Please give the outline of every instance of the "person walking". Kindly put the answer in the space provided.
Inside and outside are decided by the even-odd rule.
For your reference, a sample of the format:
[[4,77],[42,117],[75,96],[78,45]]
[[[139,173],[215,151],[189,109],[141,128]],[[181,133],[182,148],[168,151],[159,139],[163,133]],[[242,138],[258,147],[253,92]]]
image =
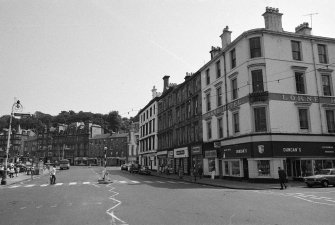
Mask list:
[[196,165],[193,170],[194,182],[196,182],[196,179],[198,175],[198,169]]
[[201,179],[203,175],[203,169],[201,165],[200,165],[198,169],[199,180],[200,179]]
[[215,174],[216,172],[215,167],[213,167],[211,173],[211,179],[214,180],[215,178]]
[[50,182],[51,186],[53,184],[55,184],[56,180],[56,169],[54,164],[50,170]]
[[282,169],[280,168],[282,167],[278,167],[279,183],[280,181],[281,188],[279,189],[283,190],[284,188],[286,189],[287,187],[285,183],[286,183],[286,172]]

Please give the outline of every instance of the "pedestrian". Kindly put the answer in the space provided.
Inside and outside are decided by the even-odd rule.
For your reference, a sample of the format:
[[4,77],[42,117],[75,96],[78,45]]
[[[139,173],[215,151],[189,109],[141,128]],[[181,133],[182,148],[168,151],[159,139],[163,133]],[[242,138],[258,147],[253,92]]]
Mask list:
[[16,176],[17,178],[18,174],[18,169],[19,169],[16,165],[14,168]]
[[198,169],[199,180],[200,179],[201,179],[203,175],[203,169],[201,165],[200,165]]
[[13,165],[10,169],[10,178],[14,178],[14,175],[15,171]]
[[34,170],[34,166],[31,166],[31,178],[33,181]]
[[283,190],[284,188],[286,189],[287,187],[285,183],[286,183],[286,174],[284,170],[282,169],[280,168],[282,167],[278,167],[279,183],[280,181],[281,188],[279,189]]
[[50,184],[55,184],[56,180],[56,170],[55,165],[53,165],[50,170]]
[[215,178],[215,172],[216,174],[215,169],[215,167],[213,167],[211,173],[211,179],[214,180]]
[[196,179],[198,175],[198,168],[196,167],[195,166],[193,170],[194,182],[196,182]]

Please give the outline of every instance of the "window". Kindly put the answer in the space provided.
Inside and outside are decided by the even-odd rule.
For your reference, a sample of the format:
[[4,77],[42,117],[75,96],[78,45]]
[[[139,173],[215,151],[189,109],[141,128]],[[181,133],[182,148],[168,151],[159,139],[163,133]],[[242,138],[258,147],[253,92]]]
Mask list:
[[335,133],[335,127],[334,114],[334,110],[326,110],[326,116],[327,124],[328,132],[331,133]]
[[236,66],[236,53],[234,48],[230,53],[231,63],[231,69],[235,68]]
[[229,162],[225,161],[227,162],[224,162],[224,165],[225,175],[230,175],[229,168]]
[[255,132],[265,132],[267,131],[266,114],[266,108],[264,107],[256,107],[254,108]]
[[305,86],[304,73],[300,72],[295,72],[296,89],[296,90],[298,94],[304,94],[306,93],[305,88]]
[[211,125],[211,121],[207,121],[207,138],[209,141],[212,137]]
[[206,94],[206,101],[207,111],[210,111],[211,110],[210,97],[210,93]]
[[264,91],[263,80],[262,70],[260,68],[259,70],[255,70],[251,71],[252,79],[252,84],[253,92],[262,92]]
[[207,69],[206,72],[206,85],[209,85],[210,83],[210,78],[209,69]]
[[220,61],[217,61],[216,63],[216,67],[217,77],[218,79],[221,75]]
[[222,105],[222,88],[220,87],[216,89],[217,101],[217,105],[218,107]]
[[330,96],[332,95],[331,90],[331,86],[330,75],[327,75],[323,74],[322,77],[322,85],[323,95],[326,96]]
[[255,38],[251,38],[249,39],[250,49],[250,54],[251,58],[260,57],[261,57],[261,50],[260,37],[253,37]]
[[198,97],[196,96],[193,100],[193,104],[194,110],[193,108],[194,115],[197,115],[198,113]]
[[322,44],[318,44],[317,46],[318,48],[319,62],[322,63],[326,63],[324,64],[328,63],[327,53],[326,48],[326,46]]
[[261,176],[270,176],[270,161],[268,160],[258,160],[257,163],[258,175]]
[[304,108],[300,108],[298,109],[299,115],[299,119],[300,129],[307,130],[309,129],[308,114],[308,109]]
[[230,175],[235,176],[240,176],[240,161],[232,161],[231,164],[232,174]]
[[235,113],[233,113],[233,132],[236,133],[240,132],[239,125],[239,113],[237,112]]
[[239,98],[238,97],[237,80],[237,78],[235,78],[231,80],[232,97],[232,100]]
[[223,120],[222,118],[218,118],[217,120],[218,128],[218,138],[223,138],[223,122],[222,124]]
[[297,60],[301,61],[302,60],[301,53],[301,46],[300,42],[296,41],[291,41],[292,53],[293,60]]

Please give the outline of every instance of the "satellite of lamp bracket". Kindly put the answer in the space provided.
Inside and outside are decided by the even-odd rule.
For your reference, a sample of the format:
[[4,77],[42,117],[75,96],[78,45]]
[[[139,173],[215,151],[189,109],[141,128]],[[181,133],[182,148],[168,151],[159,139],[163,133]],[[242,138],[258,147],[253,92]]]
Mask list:
[[14,116],[17,117],[23,118],[27,118],[32,116],[32,114],[28,113],[14,113]]

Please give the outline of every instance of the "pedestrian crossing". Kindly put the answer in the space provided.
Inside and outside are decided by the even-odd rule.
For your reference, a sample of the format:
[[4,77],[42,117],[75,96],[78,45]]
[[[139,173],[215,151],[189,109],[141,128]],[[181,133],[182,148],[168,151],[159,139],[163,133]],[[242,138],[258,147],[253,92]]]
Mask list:
[[[60,182],[53,185],[48,184],[50,183],[40,184],[18,184],[7,186],[6,188],[10,189],[23,188],[28,188],[26,189],[37,187],[58,187],[62,186],[62,187],[66,186],[70,186],[89,185],[95,185],[98,183],[96,182],[85,181],[83,182],[74,182],[64,183]],[[140,181],[136,180],[113,180],[113,183],[116,184],[126,185],[143,184],[183,184],[181,185],[192,184],[182,181],[178,181],[164,180],[166,181],[158,180],[144,180]]]

